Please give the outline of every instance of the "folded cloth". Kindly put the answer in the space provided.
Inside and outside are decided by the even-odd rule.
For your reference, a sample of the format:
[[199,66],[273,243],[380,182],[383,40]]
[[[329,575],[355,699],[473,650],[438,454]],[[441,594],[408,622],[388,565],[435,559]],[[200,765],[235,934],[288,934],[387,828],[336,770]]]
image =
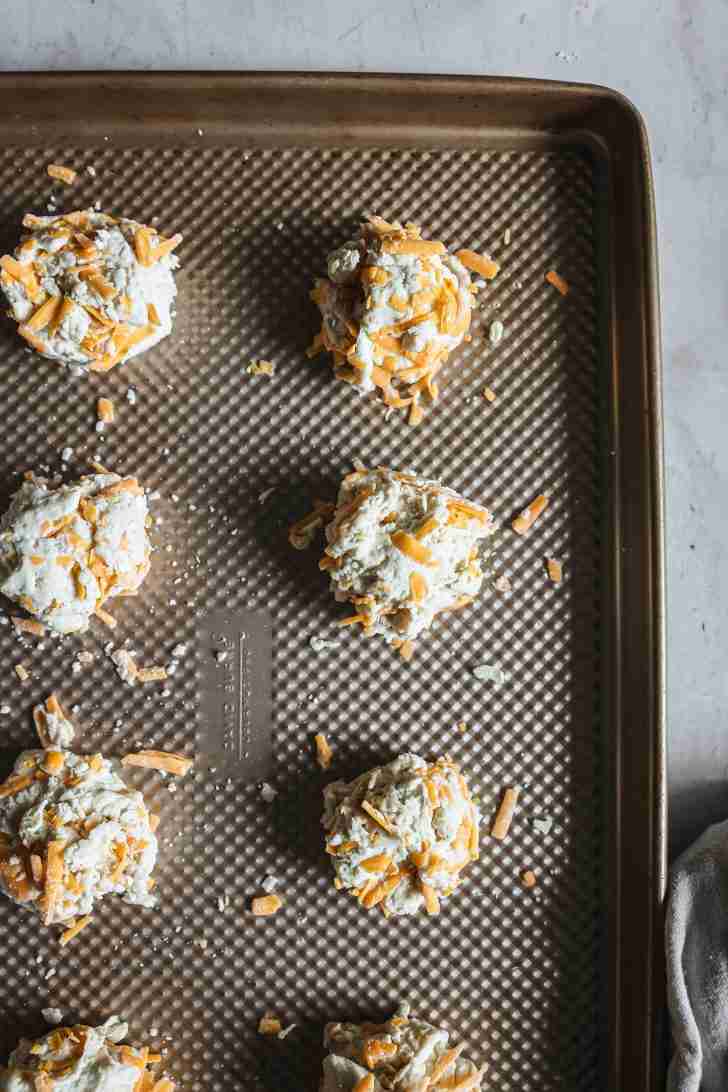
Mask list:
[[728,821],[710,827],[673,865],[668,890],[666,936],[668,1004],[671,1016],[674,1050],[669,1070],[667,1092],[726,1092],[728,1088]]

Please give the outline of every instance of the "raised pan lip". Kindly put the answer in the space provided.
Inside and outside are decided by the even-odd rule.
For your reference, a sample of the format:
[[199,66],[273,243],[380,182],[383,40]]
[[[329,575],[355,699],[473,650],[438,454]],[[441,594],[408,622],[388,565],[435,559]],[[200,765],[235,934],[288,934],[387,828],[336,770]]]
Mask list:
[[[639,161],[639,199],[644,232],[642,254],[644,337],[643,367],[645,376],[649,443],[648,458],[649,498],[648,527],[650,558],[649,586],[651,599],[652,637],[648,650],[653,703],[649,727],[653,758],[652,827],[652,889],[660,902],[664,897],[667,873],[666,724],[665,682],[666,672],[665,629],[664,476],[662,445],[662,397],[660,315],[655,198],[647,125],[637,105],[623,93],[606,85],[526,77],[459,73],[348,72],[337,70],[209,70],[199,69],[156,71],[91,69],[74,71],[8,71],[0,74],[0,87],[31,90],[56,89],[60,95],[66,86],[114,85],[163,90],[189,85],[225,89],[279,88],[290,92],[305,84],[324,92],[337,87],[353,91],[367,86],[377,92],[422,91],[426,86],[435,94],[482,97],[494,92],[520,99],[536,95],[554,98],[560,95],[584,104],[584,125],[580,131],[578,114],[572,118],[574,132],[591,132],[600,108],[610,110],[629,125],[633,152]],[[656,966],[650,1009],[654,1021],[662,999]],[[662,937],[658,912],[653,909],[651,927],[655,953]],[[0,110],[9,122],[16,120],[5,103]],[[599,141],[609,149],[609,136],[598,133]]]

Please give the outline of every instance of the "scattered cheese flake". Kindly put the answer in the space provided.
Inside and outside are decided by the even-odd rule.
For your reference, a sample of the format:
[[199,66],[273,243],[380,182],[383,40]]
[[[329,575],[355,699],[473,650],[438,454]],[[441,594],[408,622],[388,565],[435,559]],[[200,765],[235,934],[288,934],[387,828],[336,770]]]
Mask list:
[[87,915],[77,919],[68,927],[64,930],[59,939],[60,946],[64,947],[69,943],[84,929],[92,922],[92,915]]
[[77,176],[77,172],[71,168],[56,164],[49,164],[47,167],[47,174],[53,179],[58,180],[70,185],[76,181]]
[[136,677],[138,681],[144,683],[162,681],[167,678],[167,669],[163,666],[153,666],[151,667],[137,668]]
[[115,414],[114,405],[112,400],[104,397],[100,397],[97,402],[97,417],[98,415],[97,430],[99,424],[109,423],[113,423],[115,419]]
[[333,754],[330,746],[324,734],[318,732],[314,737],[317,761],[322,770],[328,770],[331,764]]
[[194,763],[194,759],[187,756],[172,752],[153,750],[142,750],[138,752],[125,755],[121,760],[122,766],[132,766],[160,771],[182,777],[186,775]]
[[537,878],[535,873],[532,870],[528,869],[522,872],[521,879],[523,886],[529,889],[534,888],[537,884]]
[[490,387],[486,386],[483,391],[483,397],[490,403],[496,402],[497,395]]
[[517,788],[507,788],[504,793],[503,797],[490,832],[492,837],[500,841],[504,840],[508,834],[516,808],[520,790]]
[[522,535],[526,534],[549,504],[549,497],[543,494],[539,494],[512,522],[512,527],[515,532]]
[[546,558],[546,565],[548,576],[552,583],[557,584],[561,584],[563,577],[563,567],[561,561],[551,558]]
[[18,678],[21,682],[25,681],[30,678],[30,674],[22,664],[18,664],[13,667]]
[[259,360],[257,361],[253,361],[247,366],[246,371],[249,375],[258,376],[262,375],[267,376],[272,376],[275,372],[275,364],[269,361],[263,360]]
[[274,915],[282,907],[283,903],[279,896],[272,894],[263,896],[259,896],[252,899],[251,904],[251,909],[254,916],[261,916],[265,917]]
[[11,620],[17,632],[20,633],[40,637],[44,636],[46,631],[44,625],[38,621],[33,619],[27,619],[17,616],[12,616]]
[[266,1012],[260,1019],[258,1026],[258,1033],[262,1035],[269,1036],[277,1035],[281,1032],[282,1026],[280,1019],[274,1013]]
[[262,882],[261,887],[264,892],[269,893],[274,891],[278,883],[278,877],[272,874],[270,874],[265,876]]
[[567,281],[563,278],[554,270],[549,270],[545,275],[545,280],[554,287],[563,296],[569,295],[570,287]]

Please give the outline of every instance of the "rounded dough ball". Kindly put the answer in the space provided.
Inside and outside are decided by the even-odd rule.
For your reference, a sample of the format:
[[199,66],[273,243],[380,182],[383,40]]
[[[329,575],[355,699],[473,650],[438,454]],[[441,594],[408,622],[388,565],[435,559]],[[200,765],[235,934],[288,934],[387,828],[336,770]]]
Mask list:
[[445,756],[430,764],[417,755],[408,753],[381,767],[366,772],[352,782],[337,781],[325,787],[323,825],[326,832],[326,848],[334,866],[337,887],[355,895],[366,910],[380,907],[386,915],[412,914],[423,910],[432,915],[439,911],[440,899],[453,893],[461,881],[465,868],[478,857],[480,814],[457,764]]
[[156,905],[150,883],[157,856],[157,839],[152,829],[149,811],[141,794],[129,788],[107,759],[52,748],[22,752],[9,776],[0,786],[0,889],[14,901],[36,912],[45,924],[70,923],[91,913],[96,902],[109,893],[120,894],[129,903],[150,907]]
[[[120,1044],[127,1034],[127,1025],[119,1017],[113,1016],[98,1028],[82,1025],[71,1027],[59,1027],[34,1040],[22,1039],[10,1056],[8,1067],[0,1072],[0,1092],[51,1092],[60,1078],[64,1089],[81,1088],[87,1092],[136,1092],[144,1075],[144,1088],[158,1087],[146,1061],[150,1050]],[[175,1083],[168,1081],[164,1092],[174,1092]]]
[[179,234],[167,239],[151,227],[90,209],[53,216],[25,215],[23,223],[29,229],[12,255],[0,257],[0,287],[7,298],[20,335],[40,354],[60,363],[102,373],[155,345],[172,331],[172,304],[177,291],[173,274],[179,263],[173,251],[182,238]]
[[479,541],[488,538],[494,529],[489,511],[433,481],[379,467],[375,470],[357,470],[343,479],[332,520],[326,527],[327,546],[320,567],[328,571],[336,598],[353,603],[356,612],[345,621],[361,625],[366,635],[380,634],[407,658],[412,652],[412,642],[431,626],[436,616],[465,607],[476,597],[484,580],[478,555]]
[[112,473],[97,473],[53,489],[45,479],[29,475],[14,495],[9,508],[0,522],[0,591],[52,629],[62,633],[85,631],[94,612],[110,597],[135,594],[149,571],[151,550],[146,528],[148,510],[145,495],[135,478],[124,478]]
[[465,339],[471,322],[472,292],[468,268],[440,242],[422,239],[418,225],[391,223],[372,215],[362,226],[359,238],[344,244],[327,257],[327,278],[318,279],[311,294],[322,315],[322,328],[310,351],[310,356],[324,349],[332,354],[335,375],[364,393],[378,388],[386,405],[396,408],[408,408],[410,424],[418,424],[423,415],[422,395],[434,401],[438,393],[435,377],[454,349]]
[[[404,1003],[385,1024],[328,1023],[324,1033],[324,1047],[327,1052],[323,1065],[321,1092],[339,1092],[343,1089],[356,1090],[362,1082],[374,1092],[382,1092],[386,1089],[457,1088],[458,1092],[474,1092],[481,1089],[485,1069],[480,1069],[462,1054],[464,1044],[450,1047],[450,1033],[410,1014],[410,1006]],[[373,1084],[365,1079],[373,1075]]]

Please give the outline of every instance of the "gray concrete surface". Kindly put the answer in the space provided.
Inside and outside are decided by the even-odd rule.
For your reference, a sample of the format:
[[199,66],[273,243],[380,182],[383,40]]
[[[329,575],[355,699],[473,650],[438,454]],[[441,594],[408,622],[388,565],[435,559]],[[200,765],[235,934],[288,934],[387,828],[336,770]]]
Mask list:
[[723,649],[728,645],[728,577],[726,573],[728,446],[728,125],[728,2],[724,0],[378,0],[62,0],[0,0],[0,69],[149,69],[254,68],[506,74],[594,82],[620,89],[640,107],[649,127],[656,178],[660,243],[665,379],[665,428],[668,506],[669,725],[672,849],[678,851],[708,823],[728,816],[728,731],[723,730],[728,681]]

